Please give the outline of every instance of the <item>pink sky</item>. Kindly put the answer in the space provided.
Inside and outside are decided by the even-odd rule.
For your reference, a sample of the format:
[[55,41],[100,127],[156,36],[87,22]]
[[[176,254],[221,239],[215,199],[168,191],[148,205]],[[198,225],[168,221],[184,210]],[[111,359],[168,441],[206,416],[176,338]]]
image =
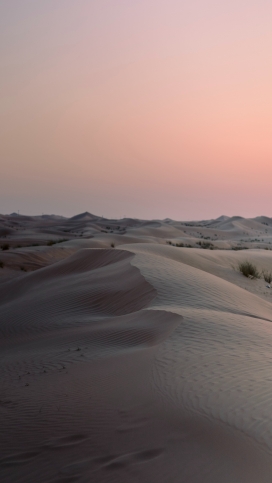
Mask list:
[[56,213],[69,216],[86,210],[109,217],[123,217],[192,219],[213,218],[222,214],[248,216],[265,215],[272,216],[270,187],[272,176],[272,64],[271,56],[272,32],[271,26],[272,3],[267,1],[236,1],[126,0],[12,0],[3,0],[0,5],[1,68],[0,155],[1,170],[0,185],[0,213],[9,213],[18,209],[25,214]]

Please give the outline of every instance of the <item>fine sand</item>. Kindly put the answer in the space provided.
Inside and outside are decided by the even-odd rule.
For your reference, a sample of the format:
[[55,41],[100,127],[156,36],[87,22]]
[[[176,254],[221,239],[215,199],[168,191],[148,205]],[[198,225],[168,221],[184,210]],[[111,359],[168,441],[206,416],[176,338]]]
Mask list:
[[264,217],[249,219],[223,216],[216,220],[185,222],[169,220],[109,220],[85,213],[69,219],[56,216],[29,217],[0,215],[0,352],[1,356],[0,433],[0,481],[4,483],[49,483],[53,482],[110,483],[272,483],[272,288],[262,279],[245,278],[236,268],[241,261],[250,261],[261,271],[272,272],[272,219]]

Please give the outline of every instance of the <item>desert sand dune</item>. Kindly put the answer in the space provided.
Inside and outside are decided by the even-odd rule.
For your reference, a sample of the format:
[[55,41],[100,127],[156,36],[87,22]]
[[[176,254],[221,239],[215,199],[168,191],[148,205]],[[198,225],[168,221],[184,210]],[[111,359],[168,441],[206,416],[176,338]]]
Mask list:
[[[172,342],[179,351],[174,353],[179,361],[177,362],[173,356],[173,364],[180,369],[186,364],[192,372],[189,386],[194,387],[194,382],[200,382],[201,388],[195,389],[196,399],[189,407],[196,405],[199,411],[203,410],[200,400],[207,398],[207,405],[211,404],[211,410],[214,417],[215,406],[218,405],[218,418],[234,426],[233,416],[238,427],[240,414],[242,431],[256,431],[255,438],[272,450],[272,426],[268,412],[266,421],[258,422],[258,417],[253,413],[263,406],[264,415],[268,399],[272,396],[272,381],[270,376],[271,352],[271,323],[272,319],[271,304],[223,280],[187,265],[174,263],[162,257],[140,253],[140,246],[137,246],[137,255],[132,263],[139,267],[144,276],[157,290],[157,296],[150,306],[152,308],[167,310],[178,314],[182,313],[188,322],[185,329],[184,323],[179,326],[166,344]],[[177,382],[171,386],[178,394],[178,380],[181,384],[180,391],[185,399],[194,395],[186,393],[185,386],[177,373]],[[252,420],[248,430],[243,416],[246,409],[251,416]],[[188,361],[182,348],[189,343]],[[170,377],[173,378],[173,365],[167,365]],[[201,352],[207,360],[207,366],[200,357]],[[224,414],[224,404],[228,414]],[[225,377],[225,383],[220,387]],[[209,383],[204,380],[207,376]]]
[[[1,435],[0,478],[4,483],[23,482],[113,482],[266,483],[271,482],[272,466],[272,291],[263,279],[252,280],[243,276],[237,269],[239,262],[249,260],[260,270],[272,271],[270,219],[263,217],[253,220],[226,217],[202,222],[124,220],[106,220],[86,212],[71,219],[56,217],[1,217],[2,243],[10,245],[0,252],[0,306],[1,392],[0,401]],[[258,237],[244,235],[248,249],[238,249],[239,238],[245,230],[258,231]],[[38,246],[28,246],[29,241],[39,239]],[[177,243],[193,246],[172,246]]]

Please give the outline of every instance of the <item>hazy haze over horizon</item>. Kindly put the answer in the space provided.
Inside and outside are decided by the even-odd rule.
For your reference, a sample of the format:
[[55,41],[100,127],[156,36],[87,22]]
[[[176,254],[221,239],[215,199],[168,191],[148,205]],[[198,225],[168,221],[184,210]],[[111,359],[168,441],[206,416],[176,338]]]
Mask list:
[[123,216],[145,218],[202,219],[215,218],[223,214],[245,216],[270,215],[270,182],[272,174],[272,153],[271,132],[272,118],[271,3],[263,1],[230,2],[161,0],[92,1],[50,0],[11,2],[4,0],[0,5],[1,56],[2,70],[1,79],[0,151],[1,167],[0,214],[19,210],[23,214],[53,213],[68,216],[87,211],[110,218]]

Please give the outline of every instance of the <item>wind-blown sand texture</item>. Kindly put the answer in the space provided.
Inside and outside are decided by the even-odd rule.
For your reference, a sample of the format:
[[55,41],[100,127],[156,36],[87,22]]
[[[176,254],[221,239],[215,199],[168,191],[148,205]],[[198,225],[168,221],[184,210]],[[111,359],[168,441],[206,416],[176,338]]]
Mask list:
[[[249,280],[235,269],[239,262],[249,260],[260,270],[272,271],[272,220],[263,216],[250,220],[237,217],[197,222],[122,220],[107,220],[85,213],[69,219],[53,216],[36,217],[0,216],[0,245],[9,244],[9,249],[0,251],[0,325],[1,383],[0,406],[0,481],[4,483],[98,482],[249,483],[269,483],[272,477],[272,291],[263,279]],[[208,248],[198,242],[213,243]]]

